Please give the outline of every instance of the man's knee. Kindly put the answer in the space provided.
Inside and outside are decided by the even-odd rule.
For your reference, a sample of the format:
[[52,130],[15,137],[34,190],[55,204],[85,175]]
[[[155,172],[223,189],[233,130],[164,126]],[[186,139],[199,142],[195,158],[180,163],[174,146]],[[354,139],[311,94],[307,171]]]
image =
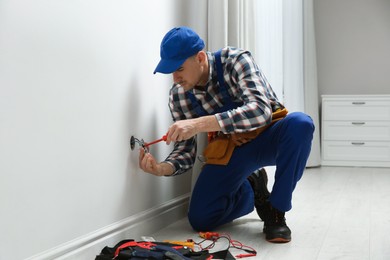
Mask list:
[[300,140],[304,139],[308,140],[312,140],[313,134],[315,127],[313,121],[310,116],[304,113],[299,112],[295,112],[290,114],[288,123],[289,125],[287,129],[292,135],[294,137]]
[[204,214],[200,214],[196,212],[194,213],[190,211],[188,213],[188,219],[191,226],[195,231],[200,232],[205,231],[209,231],[212,229],[209,224],[209,220],[205,218]]

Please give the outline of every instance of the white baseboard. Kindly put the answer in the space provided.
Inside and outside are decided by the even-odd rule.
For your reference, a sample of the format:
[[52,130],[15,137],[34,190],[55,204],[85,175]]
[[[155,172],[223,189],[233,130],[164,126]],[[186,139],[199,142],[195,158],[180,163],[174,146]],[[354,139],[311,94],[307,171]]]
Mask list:
[[104,246],[112,246],[121,240],[126,239],[139,239],[144,235],[149,235],[186,216],[189,202],[189,194],[185,194],[159,206],[140,213],[136,214],[125,219],[68,242],[28,258],[25,260],[50,260],[54,259],[59,260],[94,260]]

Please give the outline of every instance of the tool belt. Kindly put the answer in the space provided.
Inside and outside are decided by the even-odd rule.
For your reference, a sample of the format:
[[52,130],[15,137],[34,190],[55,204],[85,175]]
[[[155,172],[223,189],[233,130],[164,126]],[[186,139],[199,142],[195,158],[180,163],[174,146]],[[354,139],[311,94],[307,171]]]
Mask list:
[[272,114],[272,119],[271,123],[265,126],[252,131],[242,133],[230,134],[223,134],[220,132],[215,132],[209,133],[209,143],[205,149],[203,154],[206,160],[206,164],[227,165],[234,151],[235,147],[240,146],[256,138],[260,134],[273,124],[278,121],[284,118],[288,113],[287,108],[282,108],[284,109],[279,109]]

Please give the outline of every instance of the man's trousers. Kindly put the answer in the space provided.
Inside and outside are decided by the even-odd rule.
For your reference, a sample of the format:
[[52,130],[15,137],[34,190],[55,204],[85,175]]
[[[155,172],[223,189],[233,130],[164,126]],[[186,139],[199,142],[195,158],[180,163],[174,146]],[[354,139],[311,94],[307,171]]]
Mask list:
[[276,166],[274,181],[269,200],[272,206],[280,211],[286,212],[292,208],[292,195],[297,183],[302,176],[310,153],[314,129],[313,120],[307,115],[300,112],[294,112],[288,114],[285,118],[275,123],[249,143],[236,147],[227,166],[208,164],[204,166],[196,182],[191,198],[188,218],[193,228],[198,231],[205,231],[212,230],[219,226],[232,221],[253,211],[254,207],[254,193],[247,179],[255,170],[267,166]]

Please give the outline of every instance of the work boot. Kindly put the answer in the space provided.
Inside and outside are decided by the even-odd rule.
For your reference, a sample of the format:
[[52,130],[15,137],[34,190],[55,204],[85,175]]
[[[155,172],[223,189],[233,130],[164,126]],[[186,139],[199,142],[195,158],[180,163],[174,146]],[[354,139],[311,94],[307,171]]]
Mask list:
[[264,216],[265,206],[267,201],[270,195],[270,194],[267,188],[268,178],[265,169],[261,168],[261,169],[257,170],[251,174],[248,178],[254,192],[254,202],[257,213],[259,215],[260,219],[264,221],[265,215]]
[[265,206],[266,210],[264,212],[265,217],[264,224],[263,232],[264,232],[266,236],[266,241],[274,243],[286,243],[291,241],[291,231],[286,223],[285,216],[285,212],[282,212],[272,207],[272,206],[268,201]]

